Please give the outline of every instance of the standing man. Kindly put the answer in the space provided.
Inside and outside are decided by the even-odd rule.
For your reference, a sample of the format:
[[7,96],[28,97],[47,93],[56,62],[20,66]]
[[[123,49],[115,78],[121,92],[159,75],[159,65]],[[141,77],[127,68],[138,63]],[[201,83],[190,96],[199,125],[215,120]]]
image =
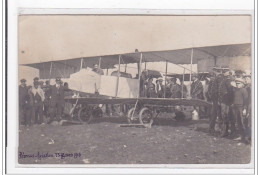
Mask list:
[[153,78],[151,76],[148,80],[147,84],[147,88],[146,92],[147,98],[156,98],[156,94],[155,85],[153,82]]
[[197,75],[193,75],[192,77],[191,92],[191,97],[195,99],[202,99],[202,100],[204,99],[203,92],[203,86],[200,80],[199,80]]
[[34,84],[33,88],[32,86],[32,91],[34,103],[34,108],[33,106],[34,114],[34,124],[42,124],[43,122],[43,104],[45,97],[44,98],[44,93],[39,84],[39,82],[35,81]]
[[25,98],[28,92],[27,90],[26,81],[25,79],[22,79],[20,80],[21,84],[19,86],[19,122],[20,126],[22,124],[24,124],[25,119],[25,115],[26,111],[25,106],[26,99]]
[[234,120],[232,115],[231,106],[232,105],[234,96],[233,95],[233,88],[231,84],[232,80],[230,76],[229,71],[228,69],[223,69],[222,72],[221,78],[218,87],[218,101],[220,106],[221,116],[220,114],[220,118],[222,125],[221,129],[222,127],[221,136],[223,137],[228,135],[229,125],[231,125],[231,134],[234,133],[235,129],[235,125]]
[[214,134],[215,132],[215,126],[217,117],[221,115],[220,113],[221,113],[218,96],[219,82],[220,82],[222,78],[221,69],[217,67],[215,67],[214,66],[213,71],[214,76],[212,77],[211,77],[208,88],[208,100],[212,102],[213,103],[212,106],[211,110],[210,123],[209,130],[210,134]]
[[181,91],[182,98],[187,98],[187,96],[188,92],[187,87],[184,83],[184,81],[183,77],[179,78],[180,81]]
[[156,80],[156,90],[158,98],[164,98],[165,87],[162,82],[163,82],[163,79],[162,78],[158,78],[160,79]]
[[32,86],[28,86],[28,92],[25,98],[26,102],[25,100],[25,111],[26,109],[25,118],[25,126],[31,126],[32,122],[32,117],[34,117],[35,116],[34,111],[34,96],[32,92]]
[[181,87],[178,83],[177,85],[177,80],[174,76],[171,80],[172,80],[170,86],[171,98],[181,98]]
[[50,100],[50,84],[49,80],[46,80],[45,83],[45,85],[43,89],[45,97],[44,104],[44,110],[43,112],[46,118],[50,117],[49,116],[48,113],[49,115],[49,108],[50,104],[49,106]]
[[51,123],[55,118],[55,116],[57,116],[57,120],[60,120],[62,116],[64,106],[65,102],[64,97],[64,88],[61,84],[61,80],[60,78],[56,78],[56,84],[50,87],[50,103],[49,109],[50,119],[48,123]]
[[[204,100],[203,91],[203,86],[201,82],[198,77],[198,75],[193,75],[192,78],[191,90],[190,92],[191,98],[195,99],[199,99]],[[194,110],[196,110],[201,116],[202,112],[202,107],[195,107],[194,105]],[[205,110],[204,111],[205,113]]]

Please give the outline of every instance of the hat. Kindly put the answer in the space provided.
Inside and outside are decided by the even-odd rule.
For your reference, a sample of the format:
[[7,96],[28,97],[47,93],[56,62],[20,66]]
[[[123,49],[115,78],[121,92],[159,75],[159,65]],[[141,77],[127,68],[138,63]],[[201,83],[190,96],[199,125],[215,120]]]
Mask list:
[[37,81],[40,79],[37,77],[36,77],[32,80]]
[[57,77],[55,81],[58,82],[56,81],[61,81],[61,78],[59,77]]
[[245,83],[243,79],[241,78],[236,78],[235,81],[237,83],[243,83],[244,84]]
[[241,74],[245,73],[245,72],[241,70],[237,70],[236,69],[235,74]]
[[26,79],[21,79],[20,82],[26,82]]

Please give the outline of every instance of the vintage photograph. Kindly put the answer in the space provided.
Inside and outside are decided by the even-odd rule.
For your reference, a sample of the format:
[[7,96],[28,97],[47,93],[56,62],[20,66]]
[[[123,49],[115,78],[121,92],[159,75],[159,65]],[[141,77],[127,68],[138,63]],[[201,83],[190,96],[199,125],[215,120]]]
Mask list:
[[19,164],[46,164],[131,165],[168,164],[249,164],[254,162],[253,152],[254,139],[252,135],[254,119],[252,112],[254,92],[251,86],[254,79],[254,73],[252,69],[252,57],[253,53],[252,38],[252,15],[29,15],[18,16],[18,53],[19,107],[19,126],[17,131],[19,141],[17,158]]

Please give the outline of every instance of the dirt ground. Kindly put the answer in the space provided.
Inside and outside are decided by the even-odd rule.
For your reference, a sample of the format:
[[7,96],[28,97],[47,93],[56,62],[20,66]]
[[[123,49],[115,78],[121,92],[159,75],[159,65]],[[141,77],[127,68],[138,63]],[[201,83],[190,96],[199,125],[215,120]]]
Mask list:
[[212,136],[207,133],[208,129],[208,119],[202,119],[198,121],[187,120],[183,122],[178,122],[171,118],[163,117],[156,119],[152,128],[121,127],[118,125],[126,123],[126,118],[120,117],[106,117],[93,120],[90,124],[61,126],[45,125],[41,126],[37,125],[29,127],[21,126],[19,132],[19,155],[18,159],[20,164],[246,164],[250,162],[250,153],[251,145],[247,145],[231,139]]

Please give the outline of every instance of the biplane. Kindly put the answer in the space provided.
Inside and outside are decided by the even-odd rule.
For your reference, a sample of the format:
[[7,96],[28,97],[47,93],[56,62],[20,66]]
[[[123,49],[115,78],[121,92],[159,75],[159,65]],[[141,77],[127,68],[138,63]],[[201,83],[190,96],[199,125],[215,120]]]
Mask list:
[[[169,72],[168,67],[168,63],[179,64],[197,64],[202,59],[209,59],[214,64],[211,66],[215,66],[219,59],[225,57],[230,57],[235,58],[239,56],[250,55],[251,53],[251,43],[247,43],[243,44],[239,44],[212,46],[206,47],[190,48],[175,50],[140,52],[137,50],[132,53],[87,57],[37,63],[23,64],[23,66],[29,66],[38,69],[40,79],[54,79],[57,77],[62,77],[64,81],[68,82],[71,90],[81,93],[81,96],[67,97],[65,99],[67,103],[73,104],[73,108],[69,113],[73,116],[77,116],[82,121],[89,122],[94,115],[98,115],[98,109],[97,105],[102,104],[111,105],[122,104],[131,106],[126,115],[129,123],[137,121],[141,124],[152,124],[154,118],[159,115],[160,111],[159,108],[173,106],[211,106],[211,103],[203,100],[186,98],[148,98],[140,96],[140,83],[142,80],[141,74],[146,68],[146,63],[151,62],[165,62],[165,68],[164,72],[166,76]],[[138,69],[138,73],[136,77],[133,78],[126,73],[128,64],[136,64]],[[194,72],[191,65],[190,69],[182,67],[185,73],[182,75],[191,82],[191,76]],[[100,75],[90,70],[92,69],[94,64],[98,64],[99,68],[107,71],[106,75]],[[113,75],[108,75],[108,69],[115,68],[117,65],[117,72],[113,71]],[[188,71],[190,75],[186,75]]]

